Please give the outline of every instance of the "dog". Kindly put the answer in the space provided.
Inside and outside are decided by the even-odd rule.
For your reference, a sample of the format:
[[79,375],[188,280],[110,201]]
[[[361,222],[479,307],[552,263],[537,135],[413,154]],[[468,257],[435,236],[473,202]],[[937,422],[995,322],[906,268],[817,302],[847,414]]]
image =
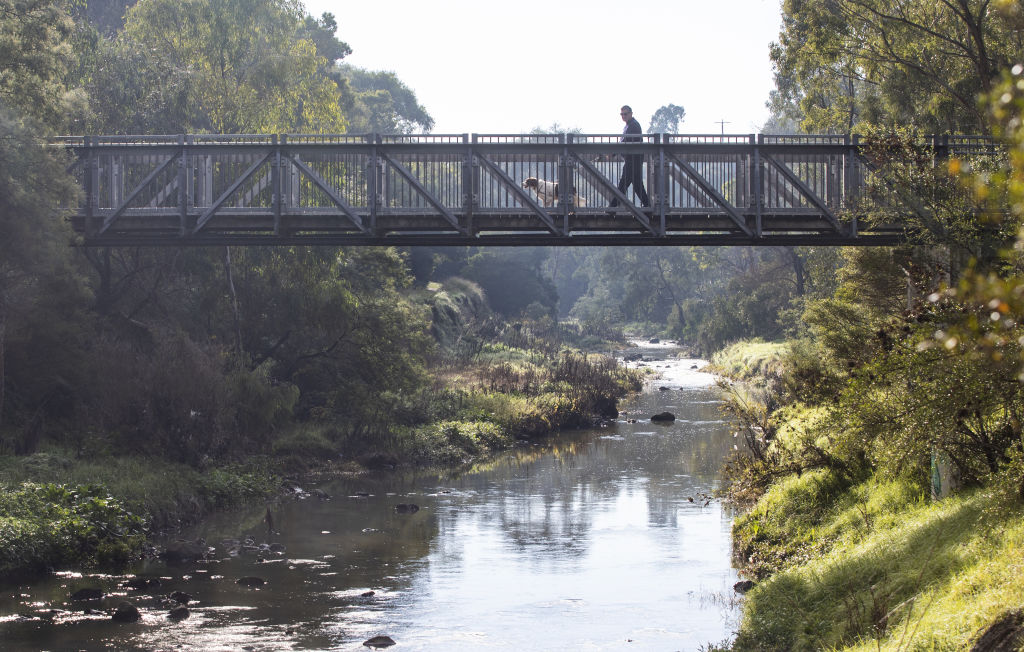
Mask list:
[[[537,177],[529,177],[523,181],[522,186],[525,189],[532,189],[537,195],[538,199],[543,206],[548,207],[553,206],[557,200],[558,196],[558,182],[554,182],[536,178]],[[573,203],[576,207],[585,205],[585,201],[581,200],[577,192],[575,187],[572,188]]]

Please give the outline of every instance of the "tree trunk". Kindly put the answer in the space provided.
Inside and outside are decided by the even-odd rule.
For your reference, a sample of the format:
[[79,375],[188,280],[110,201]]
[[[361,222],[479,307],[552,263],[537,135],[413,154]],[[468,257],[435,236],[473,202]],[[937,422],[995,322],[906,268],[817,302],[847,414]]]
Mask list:
[[796,289],[798,296],[802,297],[805,293],[805,273],[803,260],[794,247],[786,247],[786,250],[791,259],[792,264],[795,276]]
[[667,278],[662,265],[662,260],[660,256],[656,255],[655,260],[663,285],[668,292],[674,304],[678,311],[680,325],[683,325],[684,315],[683,310],[674,290]]
[[242,351],[240,317],[237,295],[233,279],[233,274],[231,260],[230,247],[225,247],[225,272],[228,283],[232,304],[235,340],[235,350],[239,363],[241,363]]
[[5,380],[6,376],[5,363],[6,322],[6,302],[0,296],[0,427],[3,423],[5,395]]

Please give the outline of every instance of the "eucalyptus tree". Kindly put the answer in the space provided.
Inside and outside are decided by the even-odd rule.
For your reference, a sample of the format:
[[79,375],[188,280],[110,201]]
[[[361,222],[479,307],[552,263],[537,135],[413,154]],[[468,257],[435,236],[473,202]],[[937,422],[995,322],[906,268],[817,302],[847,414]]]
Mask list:
[[352,128],[354,132],[407,133],[417,133],[430,132],[435,122],[428,112],[419,102],[414,91],[399,79],[395,73],[384,71],[371,71],[347,64],[340,64],[333,70],[341,89],[343,106],[352,123]]
[[678,133],[680,123],[684,121],[685,117],[685,111],[684,107],[670,103],[661,107],[652,115],[648,129],[648,133],[665,133],[674,134]]
[[1024,36],[1015,27],[1011,16],[1014,3],[995,0],[784,0],[783,5],[783,26],[778,43],[772,45],[771,57],[776,69],[778,101],[800,105],[806,130],[848,132],[861,121],[887,126],[908,125],[936,133],[975,133],[987,131],[988,125],[976,98],[991,88],[1001,70],[1024,57]]
[[188,131],[222,133],[343,132],[346,124],[340,109],[338,87],[323,72],[323,61],[313,41],[300,35],[305,24],[302,4],[294,0],[145,0],[127,11],[123,37],[143,55],[156,60],[167,76],[153,80],[160,87],[181,88],[186,94],[184,125]]
[[57,131],[61,128],[70,103],[81,95],[67,89],[66,76],[73,60],[72,39],[75,25],[67,10],[68,0],[0,0],[0,103],[24,117],[33,119]]

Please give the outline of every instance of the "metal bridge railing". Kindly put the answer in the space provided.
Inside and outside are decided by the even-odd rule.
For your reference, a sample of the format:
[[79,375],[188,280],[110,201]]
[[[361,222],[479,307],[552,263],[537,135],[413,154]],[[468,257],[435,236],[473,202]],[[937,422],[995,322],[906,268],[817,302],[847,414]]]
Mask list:
[[[67,137],[54,142],[76,154],[72,169],[86,193],[72,220],[87,244],[199,244],[264,242],[363,243],[529,244],[536,243],[700,242],[872,244],[898,241],[900,225],[860,225],[848,209],[864,186],[867,172],[855,137],[828,135],[724,135],[644,134],[638,142],[622,143],[622,134],[340,134],[196,135]],[[943,136],[931,141],[937,155],[986,155],[999,149],[990,140],[971,136]],[[653,206],[639,207],[633,188],[624,196],[616,189],[625,156],[643,156],[643,178]],[[551,194],[522,187],[530,176],[551,184]],[[617,198],[621,206],[613,214],[608,207]]]

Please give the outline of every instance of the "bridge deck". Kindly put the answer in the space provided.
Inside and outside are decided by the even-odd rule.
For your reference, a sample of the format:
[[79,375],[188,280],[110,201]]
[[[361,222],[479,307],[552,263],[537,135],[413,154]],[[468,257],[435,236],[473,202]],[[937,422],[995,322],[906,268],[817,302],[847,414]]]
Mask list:
[[[865,186],[867,170],[855,138],[844,136],[757,136],[645,135],[640,143],[620,143],[621,135],[375,135],[361,136],[227,136],[219,135],[68,138],[59,143],[75,152],[74,171],[86,193],[71,221],[87,246],[177,246],[239,244],[492,245],[540,245],[785,244],[870,245],[898,243],[903,238],[901,225],[860,224],[850,208]],[[651,208],[638,207],[631,188],[627,197],[616,189],[624,155],[643,155],[645,183],[653,204]],[[547,203],[521,184],[529,176],[558,183],[558,196]],[[944,137],[945,148],[991,148],[986,140]],[[614,198],[621,204],[613,214],[607,206]]]

